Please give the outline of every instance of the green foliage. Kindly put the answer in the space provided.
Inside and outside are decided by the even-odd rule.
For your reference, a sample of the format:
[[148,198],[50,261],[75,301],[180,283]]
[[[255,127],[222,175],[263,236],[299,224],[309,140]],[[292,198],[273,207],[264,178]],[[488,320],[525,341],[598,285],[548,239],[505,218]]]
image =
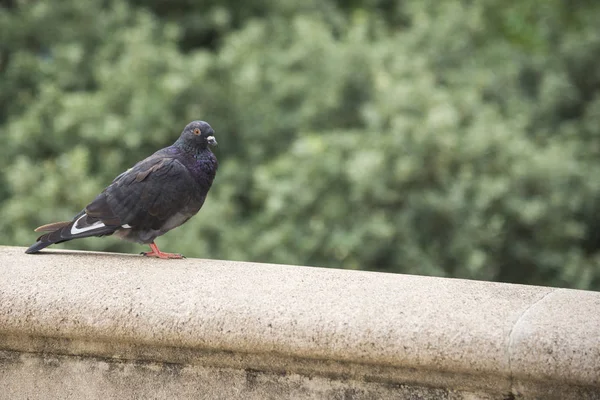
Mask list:
[[[289,263],[529,283],[600,290],[600,184],[593,179],[600,170],[600,71],[600,35],[596,28],[600,6],[577,1],[565,9],[563,2],[458,2],[360,0],[349,2],[210,2],[142,2],[121,0],[78,2],[68,0],[57,6],[50,2],[18,3],[0,9],[0,132],[5,144],[0,150],[0,244],[30,245],[35,238],[32,228],[47,222],[70,219],[117,175],[136,161],[173,142],[189,119],[206,119],[215,128],[220,146],[216,151],[222,166],[202,212],[182,227],[158,240],[162,247],[191,256]],[[59,247],[139,252],[141,247],[109,238],[74,241]]]

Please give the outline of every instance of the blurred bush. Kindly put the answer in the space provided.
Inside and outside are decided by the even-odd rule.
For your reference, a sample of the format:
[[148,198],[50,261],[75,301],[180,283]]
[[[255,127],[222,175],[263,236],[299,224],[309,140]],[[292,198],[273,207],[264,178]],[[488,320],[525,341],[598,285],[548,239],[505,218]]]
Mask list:
[[[159,239],[162,247],[190,256],[288,263],[493,280],[600,290],[600,184],[595,178],[600,170],[600,31],[596,28],[600,9],[594,2],[530,1],[387,1],[381,0],[273,2],[101,1],[8,2],[0,6],[0,131],[5,144],[0,149],[0,244],[29,245],[36,237],[31,229],[46,222],[69,219],[117,175],[136,161],[173,142],[188,120],[205,119],[215,127],[220,146],[216,151],[222,166],[202,212],[181,228]],[[68,242],[61,247],[117,251],[141,251],[140,247],[111,238]]]

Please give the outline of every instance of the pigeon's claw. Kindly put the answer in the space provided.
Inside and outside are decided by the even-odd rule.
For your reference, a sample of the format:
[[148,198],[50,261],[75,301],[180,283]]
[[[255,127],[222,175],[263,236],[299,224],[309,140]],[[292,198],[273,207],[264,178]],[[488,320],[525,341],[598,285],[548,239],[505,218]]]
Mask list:
[[158,253],[152,252],[142,252],[141,254],[147,257],[151,257],[163,259],[181,259],[185,258],[183,255],[175,253],[168,253],[162,252]]
[[153,257],[163,259],[181,259],[185,258],[183,255],[174,253],[167,253],[160,251],[155,243],[154,242],[149,245],[152,250],[151,252],[142,252],[141,254],[147,257]]

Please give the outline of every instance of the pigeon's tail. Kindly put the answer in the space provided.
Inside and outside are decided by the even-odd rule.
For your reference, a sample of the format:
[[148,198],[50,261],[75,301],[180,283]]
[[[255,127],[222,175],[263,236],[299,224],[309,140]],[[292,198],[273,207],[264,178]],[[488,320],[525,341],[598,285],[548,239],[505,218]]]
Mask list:
[[43,225],[39,227],[34,230],[36,232],[52,232],[64,227],[70,224],[73,221],[64,221],[62,222],[57,222],[44,225]]
[[71,222],[64,223],[55,223],[42,226],[36,229],[36,231],[48,231],[50,227],[56,228],[48,233],[44,234],[38,238],[36,242],[28,248],[25,252],[28,254],[32,254],[38,252],[43,249],[53,244],[60,243],[69,240],[73,238],[70,234],[71,226],[70,228]]
[[90,217],[83,211],[75,217],[73,221],[52,223],[38,227],[35,231],[44,231],[48,232],[39,237],[36,242],[27,249],[24,253],[31,254],[36,253],[45,248],[51,245],[75,239],[93,236],[103,236],[112,234],[121,226],[107,226],[96,218]]
[[25,252],[25,253],[30,254],[36,253],[45,248],[55,243],[48,241],[43,241],[39,240],[28,248]]

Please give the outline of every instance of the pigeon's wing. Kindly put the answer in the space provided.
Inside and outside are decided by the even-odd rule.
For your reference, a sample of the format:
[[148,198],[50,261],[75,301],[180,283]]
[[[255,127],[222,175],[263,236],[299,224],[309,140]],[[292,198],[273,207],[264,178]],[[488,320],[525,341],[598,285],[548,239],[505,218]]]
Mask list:
[[170,218],[183,211],[192,200],[196,192],[196,184],[187,168],[175,158],[169,158],[158,156],[151,156],[117,177],[100,195],[85,208],[86,215],[106,225],[131,227],[139,230],[154,229],[160,229],[165,223]]
[[[197,212],[203,202],[203,198],[196,198],[196,183],[184,165],[174,158],[164,157],[160,153],[156,153],[120,175],[82,211],[69,222],[59,222],[38,227],[37,231],[50,231],[38,238],[36,242],[25,251],[29,253],[35,253],[52,244],[85,237],[110,235],[122,228],[135,228],[140,231],[151,230],[159,230],[168,224],[167,230],[179,225]],[[193,201],[193,206],[187,206]]]

